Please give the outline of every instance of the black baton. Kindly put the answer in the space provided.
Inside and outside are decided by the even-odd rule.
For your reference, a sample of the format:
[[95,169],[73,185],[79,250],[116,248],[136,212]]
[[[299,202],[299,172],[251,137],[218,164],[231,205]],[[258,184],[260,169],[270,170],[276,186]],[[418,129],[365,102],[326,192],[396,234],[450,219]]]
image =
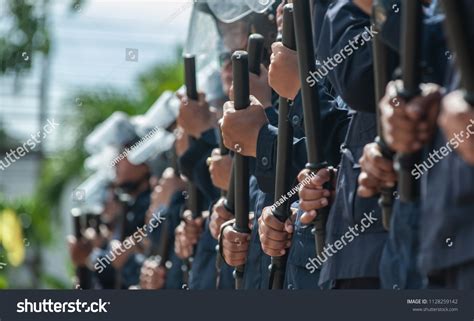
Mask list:
[[[293,0],[294,14],[294,22],[300,79],[301,83],[301,91],[303,108],[307,155],[308,162],[305,167],[315,173],[321,169],[325,168],[329,165],[323,160],[321,128],[321,116],[319,95],[317,88],[313,88],[307,80],[311,72],[316,71],[315,62],[315,58],[313,44],[311,14],[309,0]],[[314,222],[313,232],[315,236],[317,255],[319,255],[323,252],[326,232],[325,230],[327,218],[329,213],[329,207],[325,207],[317,211],[318,214]]]
[[[235,207],[235,221],[234,228],[237,232],[244,233],[250,233],[249,224],[249,162],[247,157],[241,155],[237,152],[234,157],[234,182],[235,193],[237,201],[234,205]],[[248,54],[244,51],[236,51],[232,56],[233,79],[234,93],[234,108],[239,111],[246,108],[250,105],[249,94],[249,81]],[[235,268],[236,289],[241,289],[244,269],[244,265]]]
[[[83,266],[78,266],[76,269],[76,276],[78,281],[78,285],[80,289],[91,289],[91,273],[87,267]],[[81,242],[82,238],[83,238],[82,233],[82,214],[78,208],[74,208],[72,212],[74,230],[74,234],[76,238],[77,243]]]
[[[279,101],[279,106],[277,148],[277,152],[275,192],[275,204],[283,195],[287,194],[291,187],[290,169],[291,165],[291,159],[293,139],[293,129],[289,119],[290,103],[288,99],[280,96]],[[285,253],[285,255],[271,258],[270,277],[269,289],[282,289],[284,280],[288,253]],[[296,50],[293,17],[293,4],[285,4],[283,14],[283,21],[282,42],[285,47],[292,50]],[[279,206],[273,207],[272,214],[282,222],[286,221],[290,215],[290,201],[286,200]]]
[[[196,77],[195,56],[190,54],[184,54],[184,65],[185,77],[186,93],[188,98],[197,101],[198,97]],[[189,210],[191,210],[193,219],[201,216],[202,204],[202,196],[196,185],[190,182],[191,177],[187,179],[189,179],[188,190],[188,199],[187,206]]]
[[[403,88],[399,90],[398,95],[408,102],[420,94],[421,72],[421,51],[422,29],[422,6],[421,1],[404,0],[402,10],[401,57],[402,72]],[[396,157],[396,164],[395,166],[398,171],[398,179],[400,199],[404,202],[413,202],[419,199],[419,183],[411,173],[413,167],[421,161],[422,155],[422,150],[410,154],[402,153],[398,153]]]
[[[383,43],[380,38],[380,23],[377,19],[381,17],[378,12],[381,7],[379,3],[380,0],[375,0],[373,6],[372,22],[374,27],[375,35],[373,41],[373,61],[375,88],[375,99],[377,126],[377,132],[376,143],[379,145],[383,158],[393,161],[394,154],[387,145],[383,137],[383,134],[380,111],[378,106],[385,93],[386,87],[391,78],[390,74],[388,58],[389,56],[389,47]],[[395,187],[391,188],[384,188],[381,189],[381,194],[378,203],[382,212],[382,222],[385,229],[389,231],[394,198]]]

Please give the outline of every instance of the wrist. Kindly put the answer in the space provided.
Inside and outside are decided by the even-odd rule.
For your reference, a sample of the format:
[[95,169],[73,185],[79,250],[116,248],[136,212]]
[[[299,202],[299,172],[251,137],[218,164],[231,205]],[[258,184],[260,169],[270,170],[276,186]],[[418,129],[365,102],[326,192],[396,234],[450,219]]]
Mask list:
[[252,135],[252,141],[249,147],[248,151],[249,155],[248,156],[255,158],[257,157],[257,146],[259,138],[260,132],[262,129],[262,128],[267,126],[268,124],[268,122],[267,122],[263,124],[255,130],[254,131]]
[[271,93],[270,96],[262,101],[261,103],[263,107],[263,109],[265,109],[269,108],[273,106],[271,97]]
[[208,121],[203,124],[195,134],[194,137],[198,139],[206,132],[215,127],[213,122],[210,118]]
[[301,87],[298,81],[298,86],[295,87],[291,93],[291,97],[287,97],[290,98],[288,99],[295,100],[296,96],[297,96],[299,91],[300,91]]

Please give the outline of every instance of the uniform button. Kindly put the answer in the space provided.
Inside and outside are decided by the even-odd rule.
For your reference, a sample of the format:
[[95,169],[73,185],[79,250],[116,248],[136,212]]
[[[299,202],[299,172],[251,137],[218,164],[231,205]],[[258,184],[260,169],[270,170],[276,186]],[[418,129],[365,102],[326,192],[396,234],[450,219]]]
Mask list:
[[300,117],[298,115],[294,115],[292,118],[292,124],[296,126],[297,125],[298,125],[300,121]]
[[267,157],[262,157],[261,162],[263,166],[267,166],[269,162]]

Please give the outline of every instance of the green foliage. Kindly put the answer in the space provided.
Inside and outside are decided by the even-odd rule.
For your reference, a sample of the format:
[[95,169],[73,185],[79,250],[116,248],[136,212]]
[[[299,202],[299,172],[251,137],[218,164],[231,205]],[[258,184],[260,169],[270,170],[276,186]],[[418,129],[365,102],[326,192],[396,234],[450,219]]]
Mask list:
[[6,11],[11,18],[4,22],[7,28],[6,32],[0,36],[0,75],[9,71],[17,73],[31,68],[33,56],[35,52],[40,52],[44,54],[48,54],[50,49],[50,39],[45,16],[47,1],[8,0],[4,0],[4,4]]
[[[0,34],[0,75],[9,72],[13,72],[18,74],[31,68],[35,53],[40,53],[45,55],[49,54],[51,47],[50,31],[47,16],[48,18],[50,0],[0,0],[0,10],[2,10],[2,34]],[[70,0],[70,7],[72,12],[78,12],[83,4],[84,0]],[[3,28],[7,28],[3,33]]]
[[45,284],[47,288],[56,289],[70,289],[70,285],[64,283],[64,282],[53,275],[47,274],[45,274],[41,276],[41,282]]
[[7,289],[9,287],[8,282],[8,281],[5,276],[0,275],[0,289]]
[[19,199],[12,201],[4,199],[0,193],[0,211],[8,208],[13,210],[17,215],[24,214],[31,220],[28,228],[23,230],[24,237],[28,239],[32,243],[46,243],[51,240],[50,225],[50,215],[51,209],[48,204],[34,197],[29,199]]
[[[169,64],[156,66],[156,67],[145,73],[138,78],[138,84],[143,93],[142,96],[142,104],[147,108],[153,104],[154,102],[164,91],[169,90],[175,91],[185,82],[183,77],[184,73],[183,66],[179,60]],[[177,57],[181,57],[178,53],[182,52],[181,48],[177,48]]]

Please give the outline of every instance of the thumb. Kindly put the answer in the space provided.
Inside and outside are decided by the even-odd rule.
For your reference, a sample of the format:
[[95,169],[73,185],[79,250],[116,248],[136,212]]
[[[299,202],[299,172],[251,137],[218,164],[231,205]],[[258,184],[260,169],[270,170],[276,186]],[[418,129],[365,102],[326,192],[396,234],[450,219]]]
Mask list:
[[271,47],[273,55],[274,54],[275,54],[279,53],[284,46],[282,42],[274,42],[275,43],[272,43]]
[[251,95],[250,96],[250,104],[253,105],[260,105],[260,106],[262,105],[258,99],[255,96]]

